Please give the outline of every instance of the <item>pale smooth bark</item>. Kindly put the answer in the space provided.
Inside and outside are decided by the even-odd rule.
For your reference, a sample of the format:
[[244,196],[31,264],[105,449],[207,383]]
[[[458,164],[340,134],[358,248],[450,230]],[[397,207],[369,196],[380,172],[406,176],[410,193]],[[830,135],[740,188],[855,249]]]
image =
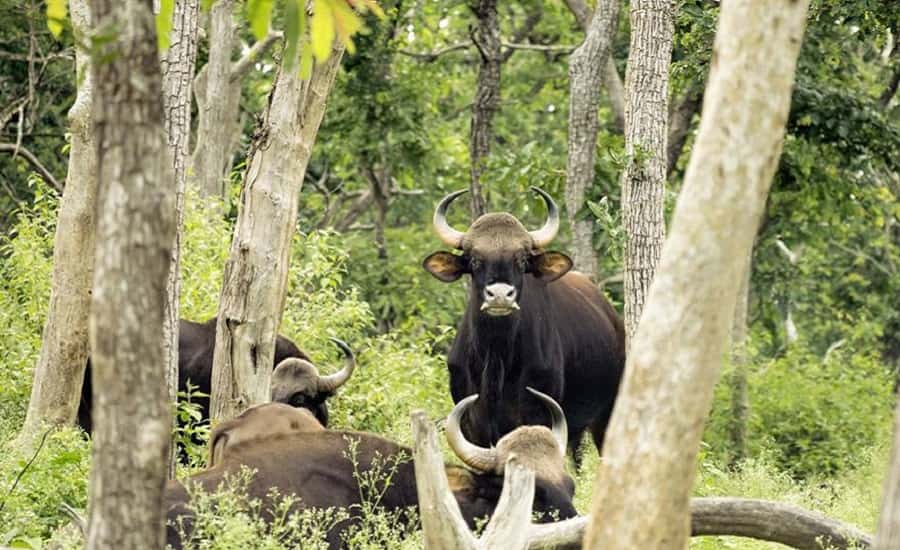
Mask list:
[[232,57],[235,46],[235,32],[233,18],[234,0],[216,0],[210,10],[209,37],[209,58],[203,70],[205,78],[197,83],[196,96],[198,107],[197,141],[191,160],[195,180],[201,196],[224,198],[225,194],[225,178],[228,167],[226,163],[230,156],[229,151],[237,125],[237,115],[240,96],[240,86],[230,84]]
[[888,466],[889,470],[885,480],[882,506],[874,549],[879,550],[892,550],[900,547],[900,401],[895,411],[894,430],[894,435],[890,462]]
[[[76,53],[77,96],[68,114],[71,136],[71,144],[66,184],[61,201],[54,243],[53,274],[50,303],[26,418],[22,431],[23,443],[35,434],[43,422],[60,425],[73,423],[78,409],[85,367],[88,354],[88,327],[95,252],[95,201],[97,185],[97,164],[91,112],[93,81],[89,54],[78,47]],[[84,40],[90,27],[90,11],[86,0],[71,0],[69,6],[73,31],[76,37]]]
[[317,132],[325,110],[327,97],[333,85],[343,51],[337,41],[327,62],[314,68],[309,81],[300,80],[296,59],[291,70],[281,67],[275,80],[261,129],[251,151],[230,256],[226,264],[218,314],[212,381],[211,417],[220,420],[232,417],[249,406],[268,401],[275,341],[285,301],[290,249],[296,223],[298,197]]
[[481,180],[493,139],[493,119],[500,106],[501,67],[502,63],[501,45],[497,6],[497,0],[478,0],[472,7],[477,19],[471,38],[479,52],[481,59],[477,80],[470,125],[470,174],[471,216],[473,220],[485,213],[488,207]]
[[164,377],[159,366],[165,363],[163,328],[167,285],[175,226],[172,162],[165,137],[161,74],[151,1],[121,3],[113,0],[91,0],[95,32],[112,38],[98,50],[93,69],[94,83],[93,112],[98,165],[97,248],[90,321],[94,415],[92,466],[90,480],[87,549],[152,549],[163,547],[163,490],[166,477],[171,420]]
[[[180,268],[180,256],[183,222],[185,189],[191,127],[191,87],[194,77],[197,48],[199,9],[199,0],[174,0],[173,21],[170,37],[170,46],[162,57],[162,80],[165,109],[165,128],[173,164],[176,227],[167,286],[166,314],[164,320],[164,327],[166,354],[166,374],[169,402],[174,405],[177,399],[178,385],[178,375],[179,301],[181,285]],[[174,445],[169,471],[170,477],[174,477]]]
[[436,438],[434,425],[421,410],[412,413],[412,427],[415,441],[414,458],[417,494],[424,538],[424,548],[428,550],[465,550],[488,549],[523,550],[528,549],[531,521],[531,511],[535,488],[534,472],[521,465],[513,454],[504,466],[504,482],[499,500],[492,516],[481,537],[476,539],[463,519],[456,500],[450,490],[445,468]]
[[625,121],[625,153],[628,161],[622,175],[622,215],[626,235],[624,276],[626,347],[630,344],[639,323],[648,291],[656,270],[665,236],[665,222],[663,213],[667,163],[666,143],[668,128],[668,70],[671,59],[675,8],[672,0],[636,0],[630,3],[631,38],[625,85],[626,94]]
[[641,323],[635,335],[607,435],[592,502],[592,522],[586,535],[585,548],[622,548],[659,549],[685,548],[690,531],[689,504],[700,440],[719,372],[739,284],[780,155],[798,54],[808,7],[807,1],[734,0],[722,6],[700,127],[658,270]]
[[576,215],[583,208],[586,190],[593,184],[596,146],[599,123],[597,113],[601,87],[613,37],[617,28],[619,4],[618,0],[601,0],[596,7],[583,42],[571,55],[569,61],[570,91],[570,105],[568,125],[568,146],[565,193],[566,205],[573,231],[572,251],[575,268],[593,278],[597,273],[597,255],[592,242],[594,222],[590,219],[577,221]]

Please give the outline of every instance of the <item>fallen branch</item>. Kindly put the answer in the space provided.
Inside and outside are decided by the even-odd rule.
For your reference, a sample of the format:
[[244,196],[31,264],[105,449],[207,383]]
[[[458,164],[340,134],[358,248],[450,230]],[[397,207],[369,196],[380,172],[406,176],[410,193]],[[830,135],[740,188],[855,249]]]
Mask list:
[[[778,543],[802,550],[820,550],[824,547],[840,549],[852,548],[869,549],[873,542],[872,536],[851,525],[832,519],[820,513],[789,504],[771,501],[728,497],[707,497],[691,499],[691,536],[737,536]],[[532,525],[529,550],[572,548],[579,548],[589,518],[583,516],[552,524]]]

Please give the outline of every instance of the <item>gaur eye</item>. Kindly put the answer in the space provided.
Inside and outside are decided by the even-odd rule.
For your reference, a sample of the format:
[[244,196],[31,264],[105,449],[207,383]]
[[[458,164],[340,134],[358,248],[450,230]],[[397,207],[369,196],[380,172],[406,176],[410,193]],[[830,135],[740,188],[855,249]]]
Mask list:
[[470,269],[474,271],[474,270],[478,270],[482,267],[483,263],[482,261],[476,258],[472,258],[470,261]]
[[521,271],[525,271],[528,265],[526,258],[523,256],[517,256],[515,260],[517,268]]
[[305,403],[305,399],[303,395],[298,393],[293,395],[290,400],[290,405],[296,407],[302,407]]

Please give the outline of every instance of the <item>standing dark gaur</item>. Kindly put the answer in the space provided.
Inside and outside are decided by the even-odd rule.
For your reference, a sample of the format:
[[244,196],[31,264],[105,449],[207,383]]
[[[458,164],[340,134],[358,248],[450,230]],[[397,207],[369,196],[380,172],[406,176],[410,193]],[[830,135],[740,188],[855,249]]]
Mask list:
[[489,213],[478,217],[465,233],[453,229],[446,220],[447,207],[466,190],[449,194],[437,204],[432,223],[441,241],[462,253],[438,251],[425,258],[423,267],[442,282],[453,282],[465,274],[472,276],[469,301],[448,357],[451,395],[457,403],[472,393],[482,397],[469,409],[461,425],[466,438],[482,446],[494,445],[503,435],[522,425],[551,424],[545,406],[525,389],[530,385],[561,403],[568,425],[569,450],[576,459],[582,434],[589,426],[599,451],[625,364],[624,325],[613,307],[586,275],[570,271],[573,261],[563,253],[543,250],[559,232],[559,212],[553,199],[540,188],[531,188],[545,200],[549,217],[542,228],[530,232],[510,213]]

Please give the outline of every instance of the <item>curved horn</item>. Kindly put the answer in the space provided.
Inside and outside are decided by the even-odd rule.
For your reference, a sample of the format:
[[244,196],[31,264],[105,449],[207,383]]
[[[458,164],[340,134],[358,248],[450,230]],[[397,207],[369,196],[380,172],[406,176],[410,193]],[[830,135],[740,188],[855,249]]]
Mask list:
[[534,247],[539,248],[545,247],[554,239],[558,232],[560,223],[558,207],[550,195],[541,189],[535,186],[531,186],[531,190],[540,195],[545,201],[548,211],[547,219],[543,227],[537,230],[529,232],[533,239]]
[[441,241],[447,245],[456,249],[460,249],[464,233],[454,229],[450,226],[446,219],[446,212],[451,202],[461,195],[469,191],[464,189],[446,195],[438,204],[433,215],[433,226]]
[[567,440],[568,436],[567,423],[561,406],[551,397],[530,387],[525,388],[542,401],[547,407],[551,415],[552,425],[551,430],[559,445],[562,454],[565,455],[567,448]]
[[339,339],[331,337],[328,339],[341,349],[345,356],[345,365],[341,370],[333,374],[319,377],[317,387],[319,392],[332,393],[341,386],[351,377],[356,365],[355,359],[352,351],[346,343]]
[[478,393],[464,398],[456,405],[447,418],[445,432],[450,447],[463,463],[480,472],[496,472],[498,460],[495,450],[480,447],[466,440],[460,429],[460,420],[463,413],[474,401],[478,399]]

